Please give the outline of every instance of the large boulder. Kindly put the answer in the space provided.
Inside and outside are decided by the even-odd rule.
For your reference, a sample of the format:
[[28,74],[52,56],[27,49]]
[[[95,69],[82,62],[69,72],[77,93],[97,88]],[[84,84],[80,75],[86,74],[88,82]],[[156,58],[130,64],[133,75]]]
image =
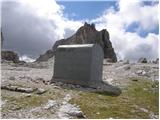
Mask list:
[[156,59],[156,64],[159,64],[159,58]]
[[155,64],[159,64],[159,58],[158,58],[154,61],[151,61]]
[[[100,44],[100,45],[103,49],[104,54],[104,58],[108,58],[111,59],[111,62],[117,62],[117,58],[115,52],[114,53],[114,48],[112,46],[112,42],[111,44],[110,39],[108,31],[106,29],[100,30],[102,31],[97,31],[94,24],[91,24],[91,25],[87,23],[85,23],[84,26],[80,27],[76,33],[70,37],[66,39],[61,39],[63,40],[56,41],[51,50],[50,53],[47,53],[47,52],[43,55],[42,55],[36,60],[39,61],[45,61],[52,57],[55,53],[58,46],[58,45],[75,44],[96,44],[94,43]],[[44,58],[45,56],[45,59],[40,59],[43,58]]]
[[38,57],[36,61],[46,61],[50,58],[53,57],[54,54],[53,54],[52,50],[47,50],[45,54],[39,56],[39,59]]
[[1,51],[1,60],[3,61],[4,60],[9,61],[13,61],[15,63],[21,62],[19,61],[19,57],[18,54],[12,51]]
[[142,59],[141,57],[138,61],[138,63],[147,63],[148,62],[147,59],[142,57]]

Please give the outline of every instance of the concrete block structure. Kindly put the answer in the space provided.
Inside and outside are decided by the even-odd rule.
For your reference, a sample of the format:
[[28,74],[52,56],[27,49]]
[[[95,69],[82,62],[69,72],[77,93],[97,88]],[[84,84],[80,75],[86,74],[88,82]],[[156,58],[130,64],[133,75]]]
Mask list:
[[79,45],[75,44],[77,45],[59,45],[56,52],[55,57],[54,70],[54,74],[52,78],[51,82],[61,82],[65,83],[76,84],[84,86],[93,87],[97,86],[102,80],[102,76],[103,62],[104,55],[103,50],[100,45],[96,44],[83,44]]

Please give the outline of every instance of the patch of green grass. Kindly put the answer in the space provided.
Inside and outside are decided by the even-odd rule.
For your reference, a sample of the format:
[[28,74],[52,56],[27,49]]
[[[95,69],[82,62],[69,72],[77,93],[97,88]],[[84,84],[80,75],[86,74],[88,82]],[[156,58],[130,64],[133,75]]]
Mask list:
[[[83,92],[79,93],[78,97],[74,98],[70,100],[70,103],[73,103],[79,105],[81,109],[85,114],[87,118],[93,118],[91,119],[98,118],[104,119],[107,118],[149,118],[149,113],[150,112],[153,112],[156,114],[160,113],[159,112],[158,109],[159,111],[158,105],[159,107],[159,96],[158,89],[155,91],[152,90],[155,89],[154,85],[155,83],[150,81],[137,78],[136,77],[137,81],[131,81],[127,89],[122,91],[122,93],[118,96],[112,96],[104,94],[95,93],[87,92]],[[147,109],[149,112],[147,112],[142,111],[140,108],[144,108]],[[160,85],[158,84],[156,83],[156,85]]]
[[158,113],[159,99],[159,88],[158,90],[159,83],[155,82],[154,82],[147,80],[140,79],[138,82],[134,82],[130,84],[128,88],[129,88],[127,92],[127,95],[131,97],[132,98],[134,98],[134,103],[135,101],[137,105],[141,105],[143,107],[148,109],[153,112]]
[[23,97],[25,96],[17,98],[12,96],[11,97],[7,96],[8,97],[3,97],[3,99],[8,100],[8,101],[4,108],[2,108],[2,112],[12,110],[17,110],[22,108],[33,107],[39,106],[44,103],[45,100],[46,102],[46,99],[41,97],[37,95],[33,95],[30,97]]
[[[48,99],[59,99],[63,97],[63,95],[59,93],[57,93],[53,91],[48,91],[45,93],[41,95],[33,94],[32,93],[30,97],[26,97],[25,95],[17,96],[19,97],[15,96],[11,96],[7,95],[2,91],[2,100],[7,100],[7,102],[5,106],[6,107],[2,107],[2,112],[6,112],[12,110],[16,109],[14,110],[16,110],[24,108],[36,107],[41,105],[47,103]],[[20,94],[22,93],[18,93],[16,94]]]

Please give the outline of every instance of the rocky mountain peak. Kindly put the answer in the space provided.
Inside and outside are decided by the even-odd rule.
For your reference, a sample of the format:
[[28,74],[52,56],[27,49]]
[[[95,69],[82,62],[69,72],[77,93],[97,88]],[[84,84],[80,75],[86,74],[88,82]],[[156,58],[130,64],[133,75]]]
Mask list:
[[95,28],[95,24],[94,23],[90,24],[89,25],[86,21],[84,24],[85,25],[81,27],[85,29],[87,28],[91,28],[89,29],[97,30]]
[[111,62],[117,62],[117,58],[115,52],[114,53],[114,48],[112,47],[112,43],[110,41],[109,33],[106,29],[100,30],[102,31],[97,31],[94,24],[88,24],[86,21],[83,26],[79,28],[75,34],[70,37],[69,38],[56,41],[52,48],[53,49],[51,49],[49,54],[46,52],[45,54],[41,55],[40,56],[37,60],[38,61],[45,61],[54,56],[55,53],[58,46],[58,45],[73,44],[98,44],[103,48],[104,54],[104,58],[110,59]]

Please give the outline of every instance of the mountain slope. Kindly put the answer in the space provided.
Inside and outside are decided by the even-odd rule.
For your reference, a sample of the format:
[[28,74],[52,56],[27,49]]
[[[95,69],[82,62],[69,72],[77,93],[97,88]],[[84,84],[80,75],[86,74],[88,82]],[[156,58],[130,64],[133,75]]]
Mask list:
[[115,52],[114,53],[114,48],[112,47],[112,43],[110,41],[109,34],[107,30],[106,29],[100,30],[102,31],[97,31],[94,24],[91,24],[91,25],[87,23],[85,23],[84,26],[80,27],[76,33],[70,37],[66,39],[63,39],[56,41],[51,50],[46,51],[46,53],[45,53],[38,58],[37,59],[36,61],[45,61],[54,56],[55,53],[58,46],[58,45],[73,44],[100,44],[103,49],[104,53],[104,58],[109,58],[111,62],[117,62],[117,58]]

